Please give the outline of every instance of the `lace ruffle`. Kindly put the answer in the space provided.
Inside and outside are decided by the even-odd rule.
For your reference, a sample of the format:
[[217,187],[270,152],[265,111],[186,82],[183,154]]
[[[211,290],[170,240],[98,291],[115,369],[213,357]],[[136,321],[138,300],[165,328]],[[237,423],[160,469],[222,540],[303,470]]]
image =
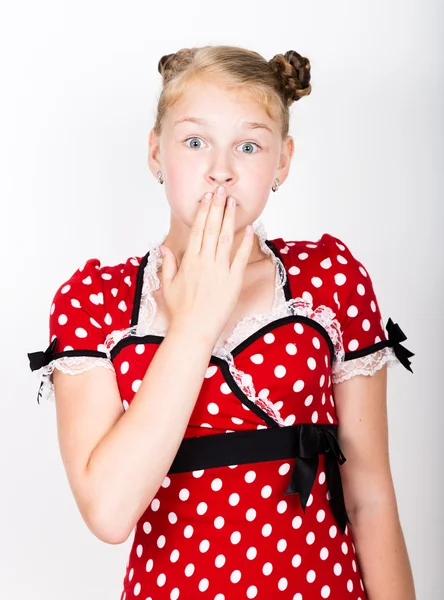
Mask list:
[[371,376],[385,365],[392,366],[400,362],[396,356],[393,348],[389,346],[365,356],[347,361],[341,361],[334,364],[332,370],[332,383],[336,384],[349,379],[354,376],[361,375]]
[[53,378],[53,371],[56,368],[70,375],[76,375],[87,371],[97,366],[115,371],[114,366],[110,359],[97,357],[79,356],[81,357],[62,357],[54,360],[40,370],[41,389],[39,395],[43,401],[55,402]]

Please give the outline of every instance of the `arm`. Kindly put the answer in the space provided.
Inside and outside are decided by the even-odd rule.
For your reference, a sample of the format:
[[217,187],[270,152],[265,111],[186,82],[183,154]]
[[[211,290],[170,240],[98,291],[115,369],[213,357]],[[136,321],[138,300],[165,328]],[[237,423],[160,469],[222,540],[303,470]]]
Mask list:
[[168,471],[182,440],[188,421],[201,387],[214,344],[188,329],[170,329],[157,351],[127,411],[123,411],[114,371],[99,368],[74,376],[54,370],[54,378],[59,442],[63,461],[76,502],[87,525],[98,538],[109,543],[121,543],[126,540],[158,489]]
[[334,386],[334,396],[339,423],[338,440],[347,461],[340,467],[346,508],[352,524],[350,527],[369,600],[415,600],[414,583],[406,547],[400,523],[389,461],[387,413],[386,403],[387,367],[385,366],[371,376],[357,375]]

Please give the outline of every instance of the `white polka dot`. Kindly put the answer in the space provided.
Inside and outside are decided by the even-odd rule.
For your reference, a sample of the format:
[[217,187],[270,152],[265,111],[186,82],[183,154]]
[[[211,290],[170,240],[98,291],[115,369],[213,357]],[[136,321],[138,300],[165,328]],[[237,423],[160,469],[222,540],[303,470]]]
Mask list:
[[340,563],[336,563],[334,566],[334,571],[335,575],[339,576],[342,572],[342,567]]
[[348,308],[347,313],[347,315],[353,318],[354,317],[356,317],[358,313],[358,310],[356,306],[352,305]]
[[236,417],[232,417],[231,419],[233,423],[239,425],[243,424],[244,421],[241,419]]
[[290,426],[294,424],[296,420],[296,416],[292,414],[287,416],[284,422],[285,424],[285,426]]
[[141,590],[141,585],[140,583],[136,583],[136,585],[134,587],[134,594],[135,596],[139,595],[139,594]]
[[178,520],[176,513],[172,512],[171,511],[168,515],[168,519],[171,524],[175,524]]
[[123,300],[118,304],[118,308],[123,312],[126,312],[127,308],[127,306],[124,300]]
[[239,531],[236,531],[231,534],[230,539],[232,544],[237,544],[239,543],[241,539],[241,535]]
[[216,529],[221,529],[224,525],[225,522],[223,517],[221,516],[217,516],[214,521],[214,525]]
[[[325,511],[321,509],[317,513],[316,518],[318,522],[323,522],[325,518]],[[324,479],[325,477],[325,472],[324,474]]]
[[192,537],[194,530],[192,526],[191,525],[187,525],[184,529],[184,536],[185,538],[189,538]]
[[278,503],[277,508],[278,513],[283,514],[287,509],[287,502],[284,500],[283,500]]
[[283,406],[283,401],[279,401],[274,403],[274,408],[277,410],[281,410]]
[[313,423],[317,423],[318,419],[319,416],[317,411],[314,411],[312,414],[312,415],[311,419]]
[[240,498],[239,494],[235,493],[232,493],[230,496],[228,501],[231,506],[235,506],[239,503],[240,499]]
[[330,594],[330,587],[327,585],[326,585],[322,587],[321,592],[321,597],[324,599],[329,598]]
[[230,576],[230,581],[231,579],[232,583],[237,583],[240,581],[241,577],[241,572],[238,570],[236,570],[232,572]]
[[328,558],[329,554],[328,548],[324,547],[321,549],[320,556],[322,560],[326,560]]
[[161,485],[164,488],[168,488],[171,483],[171,480],[167,475],[162,482]]
[[254,364],[262,364],[264,360],[264,358],[262,354],[255,354],[251,356],[250,359]]
[[247,551],[247,557],[249,560],[253,560],[257,555],[257,549],[254,547],[250,547]]
[[200,581],[198,586],[200,591],[204,592],[205,591],[208,589],[209,585],[209,580],[205,578]]
[[299,567],[302,561],[301,555],[297,554],[293,556],[292,561],[292,566],[296,568]]
[[76,336],[80,338],[86,338],[87,336],[88,335],[86,330],[82,328],[78,327],[80,328],[76,328],[75,333]]
[[300,269],[296,266],[291,266],[288,271],[290,275],[296,275],[300,273]]
[[293,520],[292,521],[292,526],[294,529],[298,529],[301,527],[302,523],[302,518],[299,516],[295,516]]
[[310,357],[307,361],[308,367],[312,370],[316,369],[316,362],[314,358]]
[[247,590],[247,597],[248,599],[252,599],[256,597],[257,595],[257,587],[255,586],[250,586]]
[[287,587],[288,586],[288,582],[286,578],[281,578],[278,582],[278,587],[280,591],[284,591]]
[[310,304],[312,304],[313,300],[313,298],[311,294],[307,291],[304,291],[302,294],[302,298],[307,302]]
[[220,387],[220,391],[224,394],[226,395],[232,393],[230,388],[226,382],[224,382]]
[[263,400],[267,398],[269,394],[269,389],[265,388],[264,388],[260,390],[258,394],[258,397]]
[[301,334],[304,332],[304,328],[302,324],[301,323],[297,323],[294,325],[294,329],[296,333]]
[[297,349],[295,344],[291,343],[290,343],[286,345],[286,352],[290,355],[294,355],[297,353]]
[[358,284],[357,289],[359,295],[363,296],[365,293],[365,289],[364,285],[360,284]]
[[61,290],[61,293],[64,294],[68,292],[71,288],[70,284],[65,285]]
[[207,408],[209,413],[213,415],[215,415],[219,413],[219,408],[217,404],[215,403],[210,403]]
[[310,406],[313,401],[313,395],[309,395],[304,401],[305,406]]
[[314,582],[316,578],[316,574],[314,570],[309,570],[311,571],[308,571],[306,578],[309,583],[313,583]]
[[217,568],[221,568],[225,563],[226,560],[224,555],[218,555],[215,560],[215,565]]
[[256,510],[252,508],[249,508],[246,513],[246,517],[247,521],[251,522],[252,521],[256,518]]
[[174,550],[173,550],[170,556],[170,561],[174,563],[175,561],[176,563],[180,555],[179,551],[176,549]]
[[138,380],[134,380],[131,387],[134,392],[137,392],[139,389],[142,382],[142,380],[136,379]]
[[129,362],[127,361],[125,361],[121,364],[120,369],[120,370],[122,374],[126,374],[128,372],[129,368]]
[[179,498],[184,501],[188,500],[190,493],[188,489],[182,488],[179,493]]
[[135,352],[140,355],[144,353],[145,350],[145,346],[142,344],[137,344],[135,347]]
[[150,522],[146,521],[145,521],[143,525],[143,529],[146,534],[149,534],[152,530],[152,526]]
[[[65,325],[68,321],[68,317],[64,314],[60,314],[58,318],[58,323],[61,325]],[[81,337],[80,335],[79,337]]]
[[161,535],[157,540],[157,545],[159,548],[163,548],[165,545],[166,541],[166,537],[163,535]]
[[274,373],[277,378],[281,378],[285,376],[286,372],[286,370],[284,366],[283,365],[279,365],[275,367]]
[[158,498],[154,498],[151,503],[151,509],[155,512],[159,509],[160,505],[160,501]]
[[190,564],[187,565],[185,569],[185,574],[188,578],[189,577],[193,574],[195,569],[194,565],[190,563]]
[[247,483],[251,483],[255,480],[256,476],[256,473],[253,471],[248,471],[245,476],[245,480]]
[[223,484],[221,479],[219,478],[215,478],[211,483],[211,487],[213,490],[214,491],[219,491],[222,487]]
[[325,382],[325,375],[322,375],[320,379],[320,387],[324,387],[323,386]]
[[375,302],[372,300],[370,304],[372,312],[376,312],[377,308]]
[[271,534],[272,530],[272,526],[269,524],[265,524],[262,529],[262,534],[264,537],[268,537]]
[[367,319],[365,319],[362,324],[362,326],[364,331],[368,331],[370,328],[370,321]]
[[268,562],[264,564],[262,570],[263,574],[267,576],[271,574],[273,570],[273,567],[271,563],[269,562]]
[[282,539],[278,541],[277,548],[278,551],[281,552],[285,551],[287,547],[287,541],[284,539]]
[[272,492],[272,490],[271,486],[267,485],[263,487],[261,491],[261,496],[264,498],[269,498]]
[[280,475],[284,476],[285,475],[289,472],[290,468],[290,464],[288,463],[284,463],[284,464],[280,466],[278,471]]
[[315,337],[314,337],[312,341],[313,345],[316,349],[320,349],[320,345],[321,346],[319,338]]
[[218,368],[217,366],[211,365],[206,370],[205,374],[205,378],[210,378],[216,373]]
[[274,342],[275,341],[275,337],[272,333],[268,333],[266,334],[265,334],[263,339],[266,344],[270,344]]
[[322,281],[319,277],[313,277],[311,281],[314,287],[318,288],[322,286],[323,282]]
[[200,552],[204,553],[207,552],[210,546],[210,542],[207,540],[202,540],[199,545],[199,548]]
[[335,281],[338,286],[342,286],[346,281],[346,277],[344,274],[340,273],[339,273],[334,276]]
[[199,478],[204,474],[204,470],[195,470],[197,471],[192,471],[192,473],[193,477],[198,478]]
[[306,537],[306,541],[308,545],[312,545],[313,544],[315,540],[315,536],[313,532],[309,532]]
[[170,600],[178,600],[180,593],[180,592],[179,588],[175,588],[171,591],[170,596]]
[[160,588],[161,587],[165,584],[166,580],[166,576],[164,573],[160,573],[157,579],[157,584]]
[[307,502],[306,506],[310,506],[312,504],[313,500],[313,496],[314,495],[310,494],[308,499]]
[[303,380],[297,380],[293,386],[293,391],[298,392],[302,391],[305,385]]
[[300,253],[298,256],[299,259],[302,260],[306,260],[304,259],[308,258],[308,253]]
[[348,553],[348,546],[346,542],[343,542],[341,546],[342,551],[345,555],[346,554]]
[[351,351],[355,351],[358,348],[359,344],[357,340],[355,339],[354,339],[350,341],[348,345],[348,349]]
[[129,406],[129,403],[125,400],[122,401],[123,407],[125,411],[128,410]]
[[347,590],[350,592],[354,591],[353,590],[353,584],[352,580],[348,580],[347,583]]
[[[154,564],[152,559],[149,559],[146,564],[146,572],[150,572],[152,569]],[[177,550],[176,550],[173,552],[177,552]]]
[[320,264],[322,268],[327,269],[331,267],[332,265],[331,259],[329,258],[325,258]]

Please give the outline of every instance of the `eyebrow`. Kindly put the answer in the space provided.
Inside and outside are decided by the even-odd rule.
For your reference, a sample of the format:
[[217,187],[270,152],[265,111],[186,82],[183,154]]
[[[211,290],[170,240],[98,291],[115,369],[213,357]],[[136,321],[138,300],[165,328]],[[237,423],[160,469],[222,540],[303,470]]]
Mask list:
[[[207,119],[195,117],[188,116],[177,120],[173,122],[174,126],[185,122],[189,122],[194,123],[200,125],[206,125],[210,123]],[[267,125],[259,122],[255,122],[245,121],[242,125],[247,128],[252,129],[264,129],[268,131],[273,134],[273,130]]]

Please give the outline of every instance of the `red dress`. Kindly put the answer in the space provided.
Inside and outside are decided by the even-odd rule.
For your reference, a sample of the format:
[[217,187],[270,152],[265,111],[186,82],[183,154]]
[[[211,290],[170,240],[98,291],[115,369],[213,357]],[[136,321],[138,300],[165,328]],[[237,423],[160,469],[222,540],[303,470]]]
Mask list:
[[[201,600],[273,599],[291,600],[334,599],[367,600],[350,527],[341,530],[331,508],[331,496],[325,470],[326,454],[319,454],[315,476],[304,511],[299,493],[286,494],[297,458],[233,464],[167,475],[153,499],[137,523],[120,600]],[[285,268],[285,305],[290,314],[279,316],[258,329],[231,350],[229,357],[212,356],[184,438],[225,434],[225,438],[236,432],[299,425],[338,425],[332,385],[357,374],[370,375],[387,363],[403,363],[408,370],[411,353],[399,344],[405,339],[397,326],[389,327],[387,337],[369,274],[341,240],[325,233],[317,242],[272,240],[265,243]],[[92,361],[115,370],[123,406],[127,410],[163,337],[155,335],[136,336],[145,270],[149,252],[143,257],[132,257],[117,266],[101,266],[100,260],[92,258],[58,289],[50,311],[50,346],[46,352],[29,354],[33,371],[43,367],[42,387],[51,387],[51,371],[60,359],[68,358],[73,362]]]

